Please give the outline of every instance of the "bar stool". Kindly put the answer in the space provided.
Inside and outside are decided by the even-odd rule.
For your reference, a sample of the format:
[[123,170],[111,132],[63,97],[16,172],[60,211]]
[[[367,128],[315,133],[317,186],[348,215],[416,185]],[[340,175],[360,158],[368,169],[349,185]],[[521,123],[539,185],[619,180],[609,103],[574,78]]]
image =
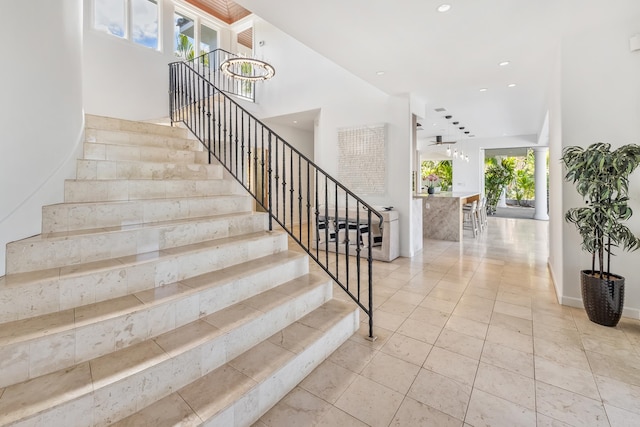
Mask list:
[[463,206],[463,229],[470,229],[473,233],[474,239],[479,232],[478,225],[477,207],[478,205],[477,201],[474,200],[470,205],[468,204]]
[[478,217],[480,225],[482,230],[486,229],[488,223],[487,219],[486,204],[486,197],[482,197],[480,203],[478,207]]

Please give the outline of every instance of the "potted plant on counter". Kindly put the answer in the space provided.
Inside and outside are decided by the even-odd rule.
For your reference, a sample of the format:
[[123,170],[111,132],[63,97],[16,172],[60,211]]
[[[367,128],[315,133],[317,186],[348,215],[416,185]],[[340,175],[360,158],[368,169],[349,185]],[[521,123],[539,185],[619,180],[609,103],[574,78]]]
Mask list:
[[591,269],[581,271],[581,287],[583,302],[589,319],[596,323],[607,326],[615,326],[621,317],[624,303],[624,277],[611,272],[610,266],[613,249],[619,247],[624,250],[632,251],[640,248],[640,241],[623,222],[631,217],[632,211],[628,204],[629,175],[640,165],[640,145],[630,144],[611,151],[611,144],[595,143],[586,148],[572,146],[564,148],[562,160],[567,170],[565,179],[575,185],[578,192],[586,202],[586,206],[571,208],[565,213],[565,220],[575,225],[582,239],[582,249],[592,254]]
[[434,194],[435,190],[435,183],[439,180],[438,176],[432,173],[427,176],[428,184],[428,194]]

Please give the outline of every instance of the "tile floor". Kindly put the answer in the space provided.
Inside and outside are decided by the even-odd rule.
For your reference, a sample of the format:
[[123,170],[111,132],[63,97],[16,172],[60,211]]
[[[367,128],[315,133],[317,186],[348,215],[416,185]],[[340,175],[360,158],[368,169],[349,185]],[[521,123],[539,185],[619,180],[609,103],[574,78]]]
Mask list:
[[[259,420],[253,427],[278,426],[588,426],[640,426],[640,321],[623,318],[616,328],[605,328],[589,322],[583,310],[558,305],[546,266],[548,223],[521,219],[490,218],[488,230],[475,240],[466,231],[464,243],[425,241],[423,251],[412,258],[400,258],[391,263],[376,263],[374,301],[377,340],[372,343],[364,339],[367,334],[366,325],[279,403]],[[340,289],[333,296],[341,298]]]

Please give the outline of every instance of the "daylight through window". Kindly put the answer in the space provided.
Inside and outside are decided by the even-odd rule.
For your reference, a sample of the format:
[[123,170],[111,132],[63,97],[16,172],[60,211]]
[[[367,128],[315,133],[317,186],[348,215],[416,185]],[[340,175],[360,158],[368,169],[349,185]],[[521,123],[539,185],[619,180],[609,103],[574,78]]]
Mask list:
[[157,0],[94,0],[94,25],[95,29],[106,32],[117,37],[129,39],[138,44],[154,49],[159,49],[159,9]]

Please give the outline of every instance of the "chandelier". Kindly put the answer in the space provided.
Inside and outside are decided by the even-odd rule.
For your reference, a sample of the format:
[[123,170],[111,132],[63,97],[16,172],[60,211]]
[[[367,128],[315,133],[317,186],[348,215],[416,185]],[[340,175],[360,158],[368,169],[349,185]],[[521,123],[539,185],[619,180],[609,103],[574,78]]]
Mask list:
[[226,75],[237,80],[250,81],[262,81],[272,78],[275,74],[275,69],[268,63],[260,60],[249,58],[238,57],[236,58],[230,58],[224,61],[220,66],[220,70]]

